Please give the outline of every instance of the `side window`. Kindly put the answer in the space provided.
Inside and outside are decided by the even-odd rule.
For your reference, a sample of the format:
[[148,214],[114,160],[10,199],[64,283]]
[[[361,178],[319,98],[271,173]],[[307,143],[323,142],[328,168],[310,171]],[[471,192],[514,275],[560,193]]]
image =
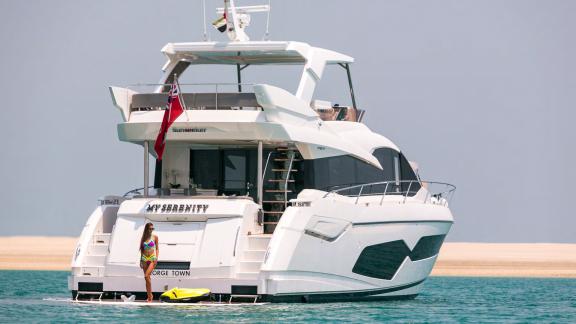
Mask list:
[[397,170],[396,172],[395,160],[398,156],[398,152],[390,148],[380,148],[375,150],[373,154],[379,161],[383,169],[381,172],[382,174],[380,182],[381,181],[391,182],[386,185],[382,185],[382,188],[377,188],[381,194],[385,189],[387,193],[392,193],[400,191],[400,188],[396,184],[397,177],[396,176]]
[[[356,159],[356,180],[358,184],[364,184],[369,183],[380,182],[384,181],[382,171],[375,167],[365,162]],[[382,193],[385,187],[381,185],[373,185],[371,186],[365,186],[363,190],[362,194],[373,194]]]
[[356,169],[355,165],[356,159],[350,156],[339,156],[328,159],[329,181],[329,186],[334,187],[341,187],[352,186],[358,184],[356,177]]
[[[365,186],[362,192],[363,195],[370,194],[380,194],[385,191],[390,194],[397,193],[405,193],[410,186],[410,195],[413,195],[421,186],[417,183],[402,182],[405,180],[418,180],[408,162],[402,154],[390,148],[380,148],[374,151],[374,155],[382,165],[383,171],[352,156],[342,156],[330,157],[312,160],[305,160],[302,164],[303,173],[302,180],[304,188],[313,188],[326,191],[362,184],[381,182],[390,182],[388,185],[384,184]],[[355,195],[359,193],[359,188],[355,188],[341,193],[348,195]]]
[[[312,160],[306,160],[302,163],[304,186],[307,188],[313,188],[328,191],[373,181],[357,176],[360,174],[366,176],[365,168],[375,168],[352,157],[347,155],[343,156],[330,157]],[[364,163],[367,167],[359,166]]]
[[418,179],[414,171],[408,161],[403,154],[400,154],[400,175],[402,180],[418,180]]
[[[380,148],[375,150],[374,155],[380,162],[383,168],[383,181],[392,181],[386,189],[387,193],[405,193],[409,190],[409,196],[413,196],[420,188],[420,184],[416,182],[418,180],[411,166],[403,154],[391,148]],[[381,188],[380,192],[382,193],[385,188]]]
[[399,154],[400,164],[400,176],[403,181],[401,187],[402,185],[402,192],[408,192],[408,196],[412,196],[416,194],[420,190],[421,186],[415,173],[408,161],[402,153]]

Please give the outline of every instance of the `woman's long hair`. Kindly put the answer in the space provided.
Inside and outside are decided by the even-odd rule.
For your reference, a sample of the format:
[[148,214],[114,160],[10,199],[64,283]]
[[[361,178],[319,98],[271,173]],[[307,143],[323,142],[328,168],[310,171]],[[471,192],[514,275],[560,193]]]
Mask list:
[[141,238],[139,249],[141,253],[144,253],[144,250],[143,245],[145,241],[149,240],[152,234],[153,233],[149,232],[149,228],[154,224],[151,223],[147,223],[145,226],[144,231]]

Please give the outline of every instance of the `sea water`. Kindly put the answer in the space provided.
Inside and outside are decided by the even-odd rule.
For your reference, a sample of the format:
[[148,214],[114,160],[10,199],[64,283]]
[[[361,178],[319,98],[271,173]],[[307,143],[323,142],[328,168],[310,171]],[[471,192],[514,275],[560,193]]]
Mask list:
[[148,307],[83,304],[74,304],[67,301],[71,296],[67,288],[67,272],[37,271],[0,271],[0,322],[77,322],[81,321],[116,322],[236,322],[259,323],[282,322],[392,322],[405,323],[430,322],[454,323],[471,322],[498,322],[521,323],[531,322],[576,323],[576,279],[483,278],[455,277],[432,277],[427,280],[422,293],[414,300],[398,301],[332,303],[316,304],[273,304],[211,307],[200,306]]

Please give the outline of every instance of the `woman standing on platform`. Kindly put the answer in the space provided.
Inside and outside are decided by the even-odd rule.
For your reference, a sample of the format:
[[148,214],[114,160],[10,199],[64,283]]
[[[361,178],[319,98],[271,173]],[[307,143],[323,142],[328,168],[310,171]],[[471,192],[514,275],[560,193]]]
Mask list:
[[140,266],[143,269],[145,278],[147,295],[147,302],[151,302],[153,299],[153,295],[151,285],[151,274],[155,267],[157,263],[159,250],[158,245],[158,237],[155,235],[153,235],[154,227],[152,223],[146,223],[140,244],[141,259]]

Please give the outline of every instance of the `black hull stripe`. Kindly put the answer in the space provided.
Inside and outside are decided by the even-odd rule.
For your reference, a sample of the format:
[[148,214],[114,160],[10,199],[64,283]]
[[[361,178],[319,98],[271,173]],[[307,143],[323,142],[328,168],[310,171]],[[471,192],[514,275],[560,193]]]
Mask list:
[[[375,296],[378,295],[403,290],[419,285],[426,279],[405,285],[388,288],[362,291],[327,293],[301,293],[285,295],[260,295],[259,302],[286,303],[313,303],[332,302],[355,301],[398,300],[413,299],[418,295],[416,294],[391,296]],[[108,299],[120,299],[120,295],[136,295],[136,300],[142,300],[146,299],[146,292],[120,292],[106,291],[103,296],[103,300]],[[224,294],[214,293],[210,296],[212,301],[224,301],[229,300],[230,294]],[[154,292],[154,299],[158,299],[162,293]],[[72,290],[72,299],[76,298],[77,290]],[[249,301],[253,301],[252,297]]]
[[407,300],[414,299],[418,294],[411,294],[409,295],[383,296],[362,296],[358,297],[336,296],[328,296],[302,295],[280,296],[275,296],[271,298],[269,295],[263,295],[261,300],[258,300],[262,302],[279,303],[320,303],[343,302],[352,302],[375,301],[386,301]]
[[323,302],[342,301],[365,300],[375,300],[376,298],[383,299],[400,299],[413,298],[417,295],[391,296],[373,296],[404,290],[416,286],[424,282],[427,279],[425,279],[408,284],[394,287],[370,290],[346,292],[318,293],[304,293],[269,295],[262,295],[262,300],[272,302]]
[[454,221],[442,220],[412,220],[408,221],[388,221],[370,222],[352,223],[353,226],[377,225],[382,224],[393,224],[412,223],[448,223],[452,224],[453,222]]

